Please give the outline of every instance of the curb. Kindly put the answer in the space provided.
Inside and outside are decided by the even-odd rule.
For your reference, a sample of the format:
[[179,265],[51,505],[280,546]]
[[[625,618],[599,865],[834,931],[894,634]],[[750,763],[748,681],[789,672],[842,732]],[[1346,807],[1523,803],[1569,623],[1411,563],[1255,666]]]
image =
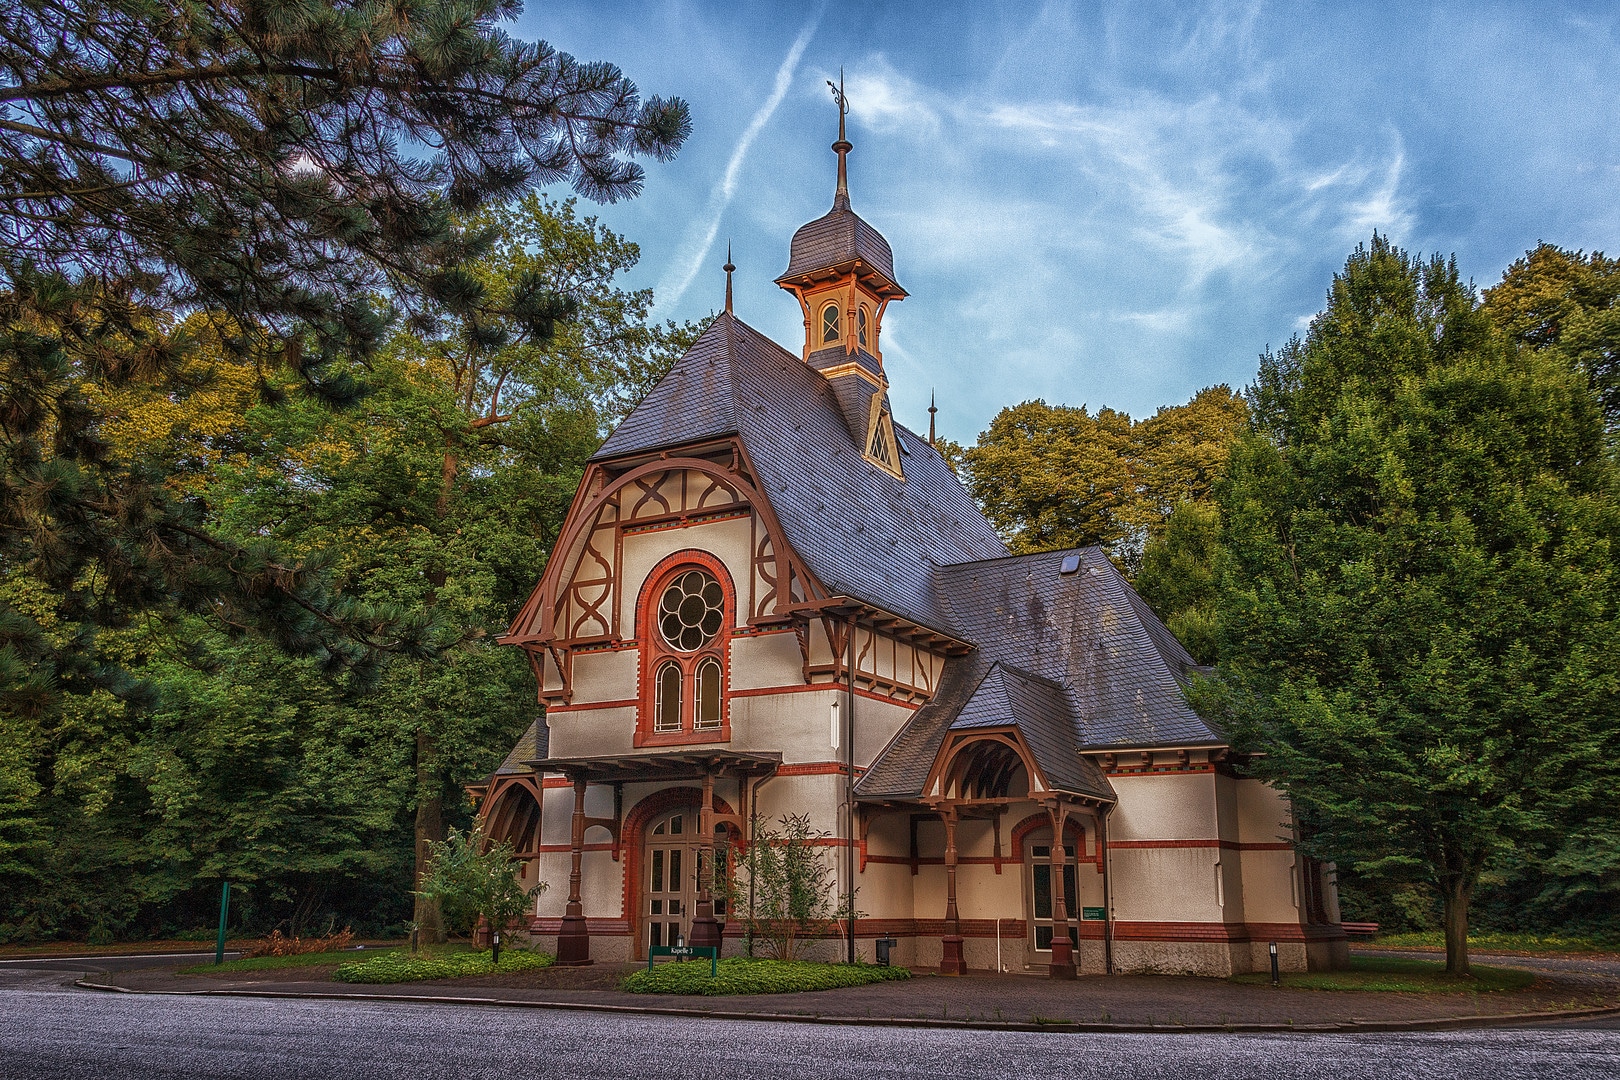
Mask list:
[[423,1002],[447,1005],[545,1009],[616,1014],[663,1016],[740,1021],[903,1028],[1068,1033],[1122,1033],[1189,1034],[1228,1033],[1343,1033],[1416,1032],[1500,1027],[1545,1021],[1620,1016],[1620,1006],[1488,1016],[1443,1017],[1406,1021],[1350,1021],[1322,1024],[1235,1023],[1170,1025],[1087,1022],[1032,1022],[793,1014],[561,1001],[370,993],[317,993],[263,990],[145,991],[78,980],[72,985],[89,990],[156,996],[229,997],[386,1002]]

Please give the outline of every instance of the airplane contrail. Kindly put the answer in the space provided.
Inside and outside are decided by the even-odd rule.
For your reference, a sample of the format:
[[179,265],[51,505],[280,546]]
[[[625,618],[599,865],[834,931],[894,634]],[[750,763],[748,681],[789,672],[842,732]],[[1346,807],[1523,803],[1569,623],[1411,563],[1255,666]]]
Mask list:
[[740,172],[751,146],[785,96],[806,47],[814,35],[824,11],[824,6],[814,14],[798,35],[776,74],[772,92],[756,112],[734,148],[723,176],[711,192],[707,207],[707,222],[700,234],[697,228],[690,230],[685,246],[687,254],[675,258],[674,264],[654,290],[655,303],[661,308],[667,308],[679,302],[707,259],[718,232],[723,214],[734,196]]

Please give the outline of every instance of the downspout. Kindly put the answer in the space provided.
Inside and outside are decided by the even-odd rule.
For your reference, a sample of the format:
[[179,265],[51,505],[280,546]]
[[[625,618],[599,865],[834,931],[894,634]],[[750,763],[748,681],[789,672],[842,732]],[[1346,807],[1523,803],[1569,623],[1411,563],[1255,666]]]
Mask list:
[[847,951],[846,962],[854,965],[856,957],[855,934],[855,849],[856,839],[854,793],[854,759],[856,655],[855,651],[856,615],[850,614],[848,627],[847,656],[848,696],[845,749],[846,765],[846,865],[847,881],[846,914]]
[[1111,850],[1107,841],[1107,817],[1115,804],[1106,804],[1099,816],[1099,841],[1102,845],[1103,857],[1103,887],[1105,974],[1110,975],[1114,974],[1112,955],[1114,915],[1111,898]]

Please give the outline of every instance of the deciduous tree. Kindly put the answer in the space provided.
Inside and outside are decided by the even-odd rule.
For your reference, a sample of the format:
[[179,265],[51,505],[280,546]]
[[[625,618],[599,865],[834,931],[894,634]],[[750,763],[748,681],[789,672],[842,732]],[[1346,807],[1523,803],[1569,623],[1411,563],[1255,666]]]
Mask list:
[[1257,429],[1236,448],[1221,499],[1223,544],[1231,559],[1220,602],[1220,676],[1200,697],[1252,759],[1250,769],[1291,794],[1306,852],[1388,880],[1422,880],[1443,901],[1448,972],[1466,974],[1469,906],[1482,872],[1561,838],[1613,755],[1616,720],[1616,515],[1612,461],[1605,455],[1599,407],[1585,376],[1560,358],[1504,341],[1451,261],[1416,259],[1377,236],[1351,256],[1305,339],[1264,357],[1254,400]]

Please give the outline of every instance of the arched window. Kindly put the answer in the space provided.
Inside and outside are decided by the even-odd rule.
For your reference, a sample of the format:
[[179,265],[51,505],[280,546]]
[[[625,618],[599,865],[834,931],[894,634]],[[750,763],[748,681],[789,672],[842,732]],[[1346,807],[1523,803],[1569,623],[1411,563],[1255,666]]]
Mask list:
[[642,688],[635,746],[725,741],[730,740],[726,698],[730,637],[736,621],[734,597],[725,565],[707,553],[692,551],[672,556],[648,578],[641,602]]
[[666,662],[658,671],[656,682],[656,696],[654,730],[658,732],[677,731],[681,729],[682,672],[679,665],[673,662]]
[[718,660],[709,657],[699,664],[696,677],[695,724],[696,728],[716,728],[720,726],[722,669]]
[[864,348],[868,346],[868,318],[867,309],[863,306],[857,309],[857,327],[858,345]]
[[837,343],[841,337],[841,326],[840,311],[837,303],[830,303],[823,308],[821,314],[821,340],[824,345]]

